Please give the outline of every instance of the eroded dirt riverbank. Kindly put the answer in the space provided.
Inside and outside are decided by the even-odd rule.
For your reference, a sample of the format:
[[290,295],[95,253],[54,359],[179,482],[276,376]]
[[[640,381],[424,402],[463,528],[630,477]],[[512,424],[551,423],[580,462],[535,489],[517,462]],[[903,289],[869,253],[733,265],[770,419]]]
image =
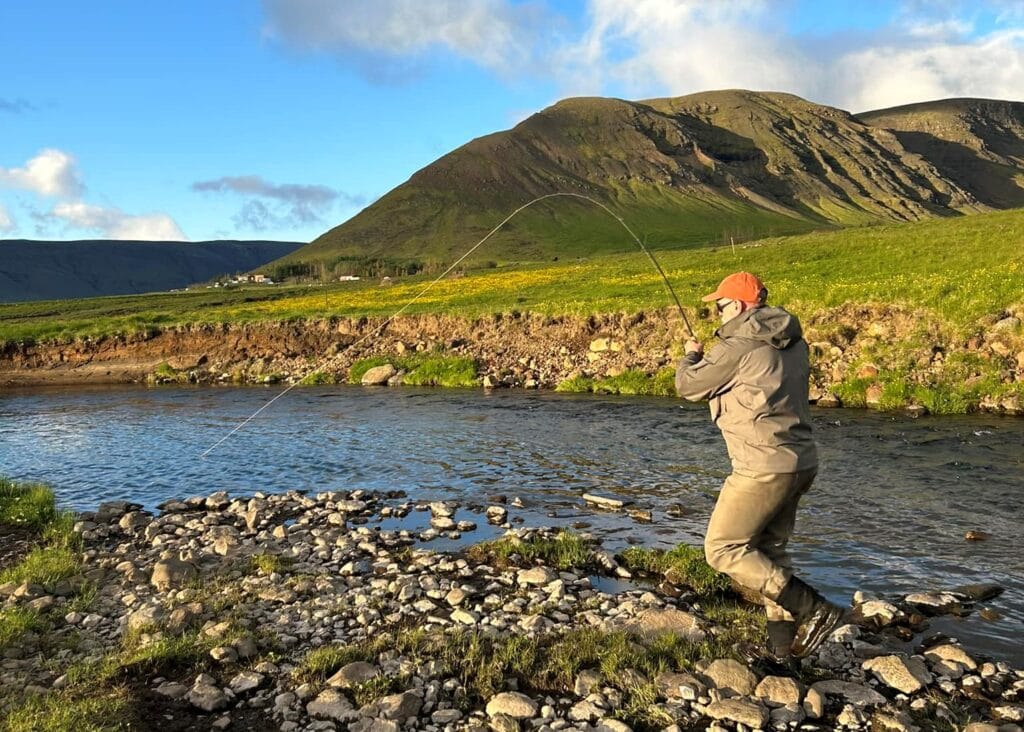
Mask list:
[[[154,382],[171,381],[199,383],[261,383],[298,380],[313,374],[321,381],[346,381],[351,366],[361,359],[427,352],[472,359],[483,386],[552,389],[574,376],[598,380],[617,377],[633,369],[651,376],[674,366],[685,331],[675,311],[579,317],[513,313],[474,319],[429,315],[399,317],[382,329],[380,319],[333,319],[292,322],[171,328],[155,333],[38,344],[9,343],[0,348],[0,385]],[[1024,414],[1024,338],[1019,313],[998,312],[969,333],[955,333],[909,310],[880,306],[850,306],[803,316],[805,336],[812,350],[812,400],[824,406],[931,407],[932,411],[987,411],[1011,414]],[[708,337],[713,327],[708,313],[699,330]]]

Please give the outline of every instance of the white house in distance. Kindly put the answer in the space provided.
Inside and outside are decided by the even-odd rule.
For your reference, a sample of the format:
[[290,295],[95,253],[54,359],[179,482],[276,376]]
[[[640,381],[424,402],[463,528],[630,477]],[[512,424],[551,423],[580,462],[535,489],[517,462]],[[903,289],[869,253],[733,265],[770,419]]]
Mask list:
[[207,285],[207,288],[216,287],[223,287],[231,285],[257,284],[266,285],[272,285],[276,284],[273,279],[263,274],[257,274],[233,276],[225,281],[218,280],[213,285]]
[[350,281],[358,281],[361,279],[359,276],[351,275],[342,275],[338,277],[338,281],[343,281],[341,282]]

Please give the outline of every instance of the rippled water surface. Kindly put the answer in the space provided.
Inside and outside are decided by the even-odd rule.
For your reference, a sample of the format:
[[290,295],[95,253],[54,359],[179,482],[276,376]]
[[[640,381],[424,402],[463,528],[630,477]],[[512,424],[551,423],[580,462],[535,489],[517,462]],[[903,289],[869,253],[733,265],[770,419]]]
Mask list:
[[[293,489],[402,488],[415,498],[452,498],[483,503],[489,495],[521,496],[526,508],[511,510],[532,525],[569,525],[584,521],[612,549],[634,542],[650,546],[699,542],[719,484],[729,469],[724,446],[704,407],[661,398],[627,398],[541,393],[321,387],[294,389],[203,461],[199,454],[278,392],[256,388],[88,388],[0,391],[0,475],[49,482],[65,504],[88,509],[103,500],[125,498],[152,506],[166,499],[226,490],[236,494]],[[1004,584],[1007,594],[992,603],[1002,620],[947,620],[934,624],[978,649],[1024,663],[1024,557],[1019,540],[1024,508],[1024,421],[991,417],[906,419],[871,413],[824,409],[814,414],[822,464],[817,483],[802,505],[794,546],[795,563],[835,599],[846,601],[856,588],[888,593],[987,581]],[[639,524],[624,515],[592,511],[579,501],[584,490],[621,496],[655,512],[654,524]],[[683,503],[693,514],[681,519],[665,516],[671,503]],[[976,528],[993,535],[987,542],[965,542],[963,533]],[[485,537],[489,529],[482,527],[473,540]]]

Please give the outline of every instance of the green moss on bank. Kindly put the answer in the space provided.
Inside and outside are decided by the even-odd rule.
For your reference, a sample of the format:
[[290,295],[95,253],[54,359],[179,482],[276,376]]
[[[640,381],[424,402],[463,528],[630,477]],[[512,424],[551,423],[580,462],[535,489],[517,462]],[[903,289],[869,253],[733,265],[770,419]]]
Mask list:
[[355,361],[349,369],[349,382],[355,384],[361,383],[363,376],[372,368],[389,364],[397,370],[406,372],[402,378],[404,384],[415,386],[470,387],[479,385],[476,360],[470,358],[451,356],[434,353],[414,353],[400,356],[376,356]]
[[664,396],[675,396],[675,370],[669,366],[651,375],[639,369],[629,369],[618,375],[597,379],[579,376],[564,380],[556,386],[556,391],[570,393],[584,393],[589,392],[605,394]]
[[304,386],[330,385],[336,383],[335,377],[330,374],[320,371],[315,371],[304,377],[299,383],[299,385]]
[[[36,484],[20,484],[0,477],[0,524],[29,528],[38,533],[39,543],[12,565],[0,571],[0,584],[11,583],[19,584],[26,583],[40,585],[50,591],[57,582],[79,575],[82,567],[81,544],[80,537],[73,532],[74,519],[70,513],[57,511],[55,496],[49,488]],[[26,633],[44,629],[47,624],[45,615],[17,607],[0,610],[0,650],[14,643]],[[73,603],[78,596],[72,596]]]
[[727,576],[716,571],[707,565],[702,548],[682,544],[668,551],[638,547],[628,547],[619,557],[620,562],[630,570],[655,575],[664,576],[674,584],[688,586],[700,595],[705,596],[720,595],[729,591],[732,584]]
[[520,564],[531,566],[539,561],[545,565],[565,570],[585,567],[590,561],[593,551],[593,542],[567,530],[563,530],[552,537],[535,536],[524,540],[513,536],[505,536],[495,540],[482,542],[468,548],[467,553],[474,561],[502,566],[509,566],[518,558]]
[[403,384],[415,386],[472,387],[478,386],[477,365],[474,359],[461,357],[431,356],[424,360],[403,377]]
[[189,376],[187,371],[175,369],[166,362],[161,362],[147,378],[147,382],[151,384],[185,384],[189,382]]

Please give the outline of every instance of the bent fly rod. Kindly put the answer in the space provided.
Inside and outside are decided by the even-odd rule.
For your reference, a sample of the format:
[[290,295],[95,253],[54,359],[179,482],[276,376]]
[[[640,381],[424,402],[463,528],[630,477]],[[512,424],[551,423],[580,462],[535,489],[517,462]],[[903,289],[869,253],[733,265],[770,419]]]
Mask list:
[[[412,298],[380,324],[351,344],[348,348],[354,348],[377,334],[415,303],[518,214],[524,210],[541,201],[557,197],[571,197],[592,203],[608,213],[623,227],[640,249],[650,260],[662,279],[677,307],[687,331],[692,339],[696,337],[678,297],[662,267],[652,253],[621,217],[604,204],[586,195],[569,192],[556,192],[540,196],[522,205],[511,213],[454,262],[440,275],[424,287]],[[282,391],[261,406],[200,455],[204,459],[219,446],[244,427],[272,404],[287,394],[301,382],[301,378],[294,381]],[[306,374],[315,372],[321,366],[315,366]]]

